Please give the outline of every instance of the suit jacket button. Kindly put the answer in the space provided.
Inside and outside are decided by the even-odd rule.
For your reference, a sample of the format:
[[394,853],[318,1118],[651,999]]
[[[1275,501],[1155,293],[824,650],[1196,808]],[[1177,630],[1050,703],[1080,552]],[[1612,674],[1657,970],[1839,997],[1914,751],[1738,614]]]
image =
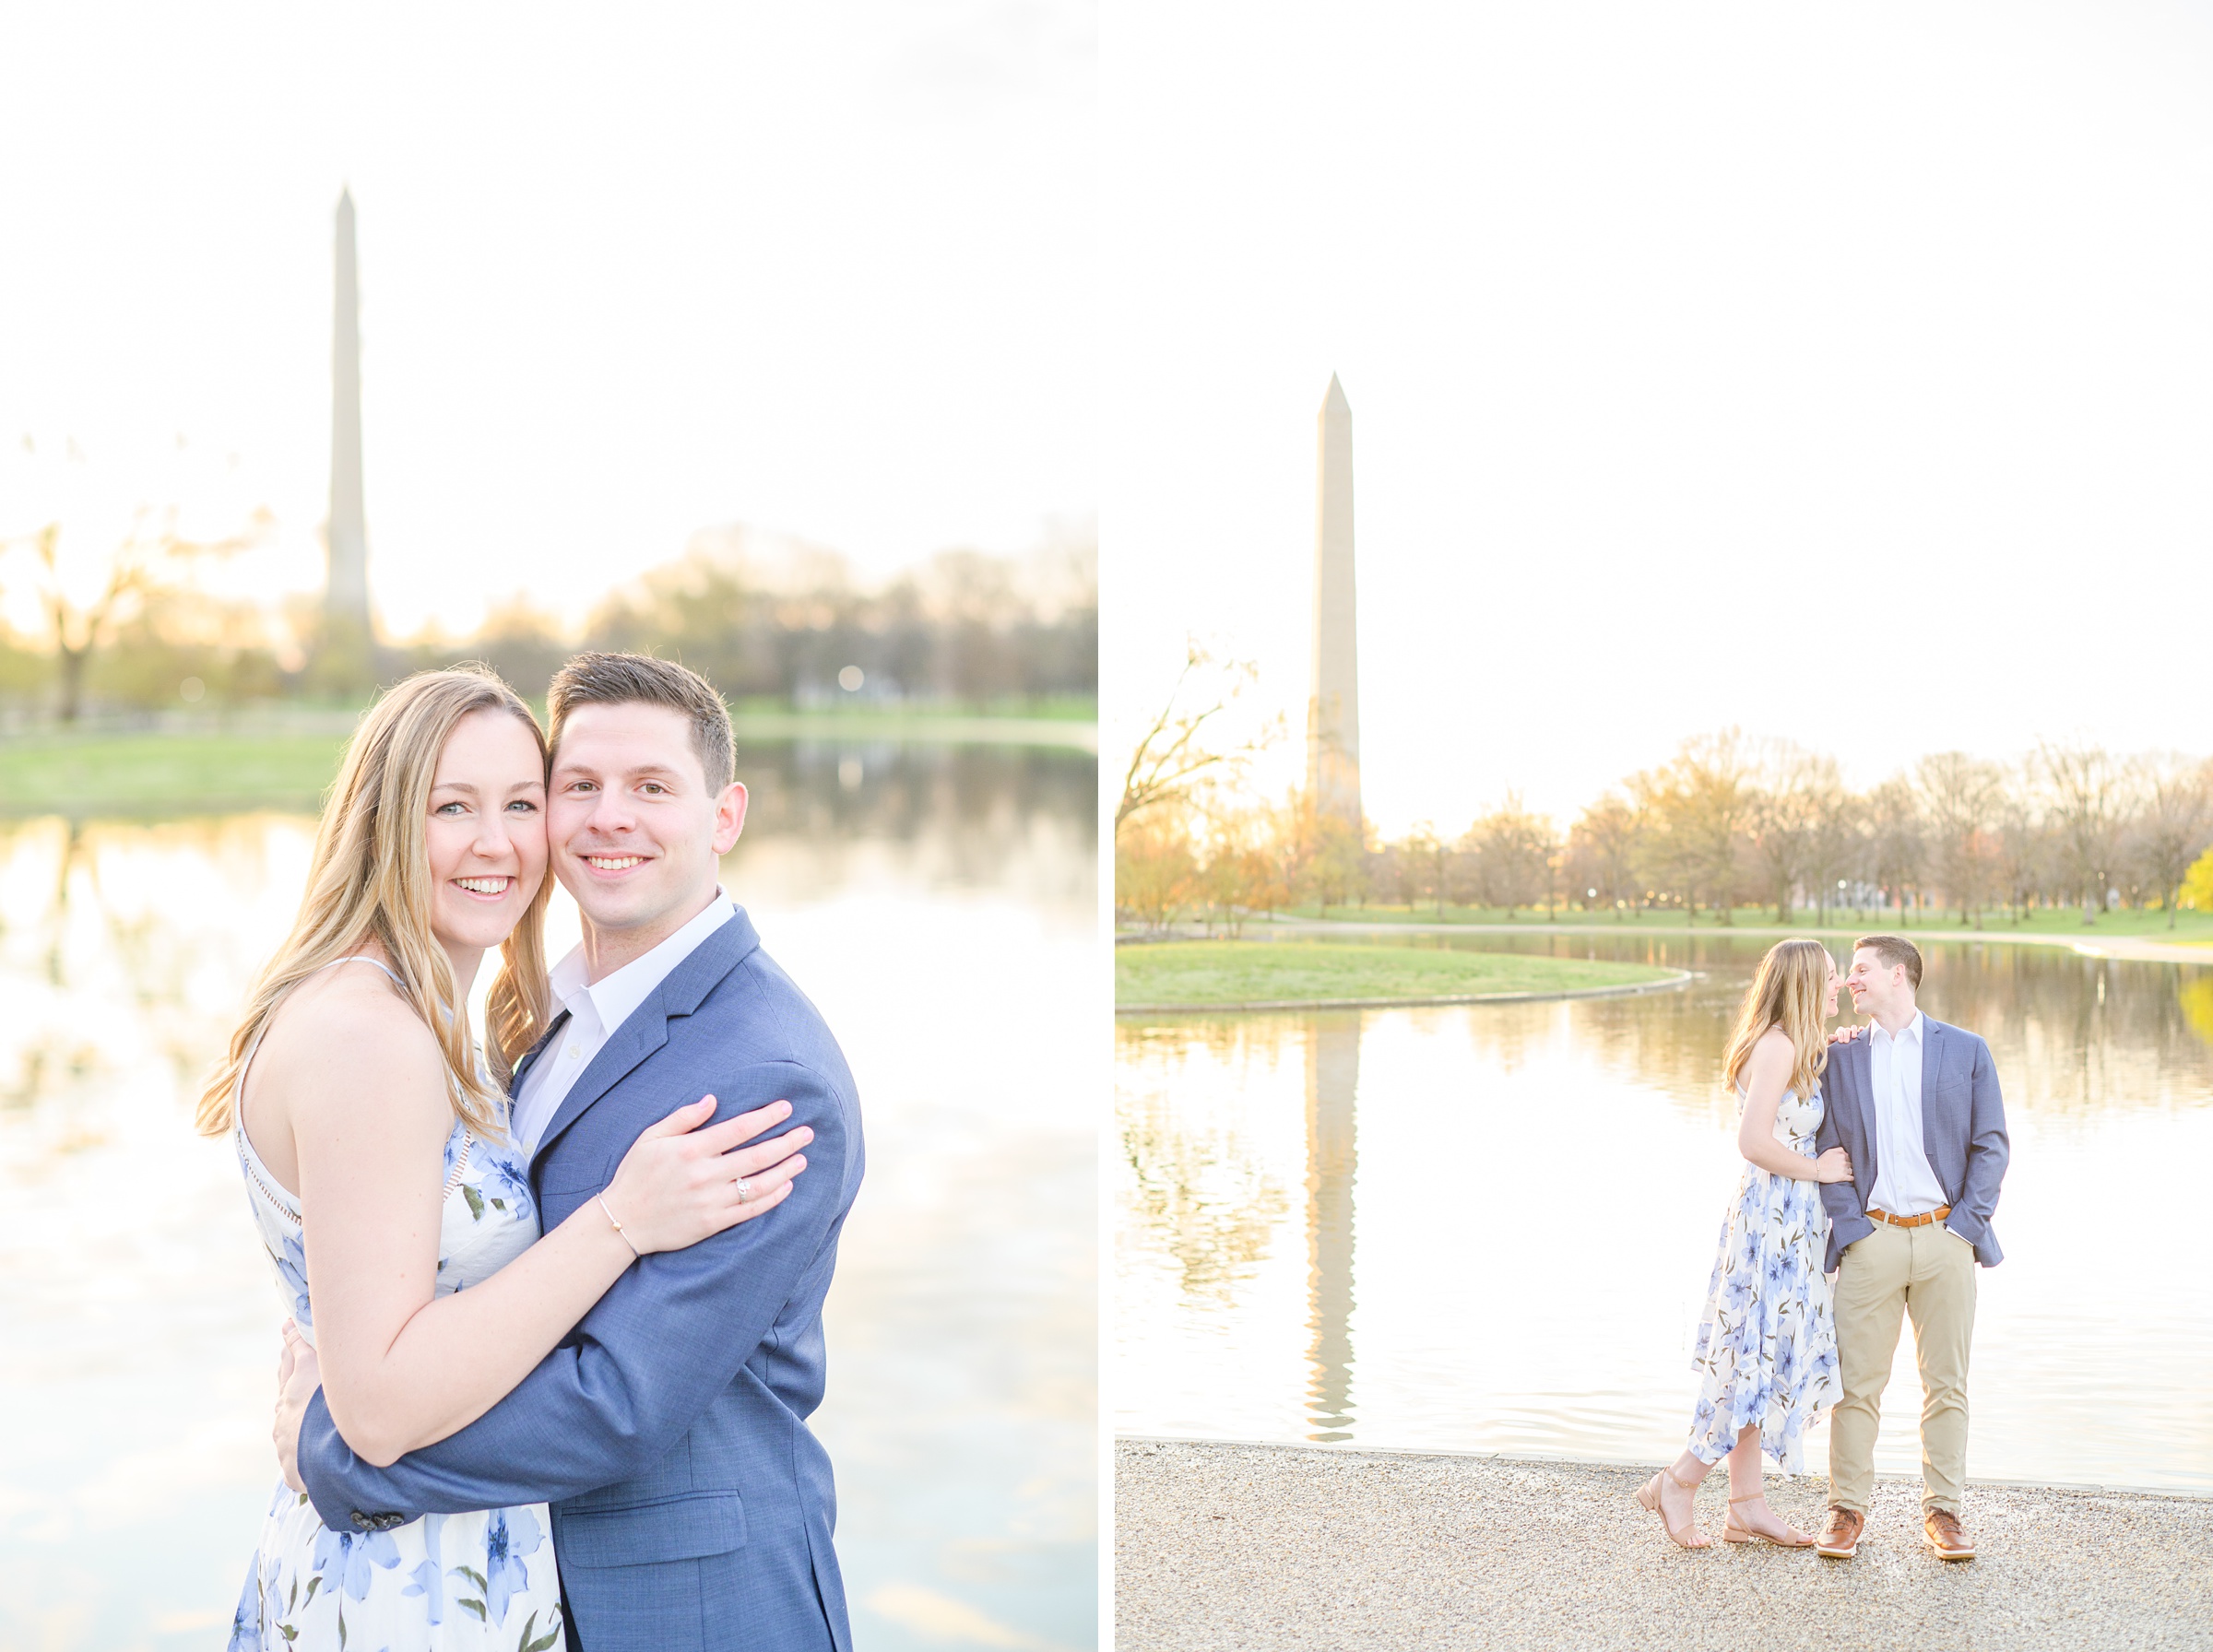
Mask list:
[[352,1525],[360,1531],[366,1532],[376,1529],[371,1516],[357,1508],[349,1512]]

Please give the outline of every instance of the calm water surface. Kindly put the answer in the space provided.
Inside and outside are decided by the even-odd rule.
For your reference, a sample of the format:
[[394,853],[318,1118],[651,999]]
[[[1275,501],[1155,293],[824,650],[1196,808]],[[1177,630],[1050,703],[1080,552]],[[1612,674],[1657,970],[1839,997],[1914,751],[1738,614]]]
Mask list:
[[[740,752],[754,810],[724,880],[838,1032],[861,1087],[871,1162],[827,1307],[830,1396],[815,1421],[838,1472],[840,1546],[858,1642],[869,1648],[1090,1646],[1095,1626],[1095,1101],[1105,1079],[1096,1052],[1095,763],[1085,755],[976,749],[786,746]],[[279,1307],[227,1142],[204,1142],[189,1130],[189,1092],[226,1034],[246,984],[290,923],[307,864],[313,821],[278,815],[158,822],[22,821],[0,832],[0,1648],[29,1652],[215,1646],[227,1627],[276,1470],[268,1436]],[[554,956],[574,938],[574,908],[556,897]]]
[[[1766,942],[1628,936],[1406,938],[1406,942],[1616,957],[1700,971],[1686,991],[1608,1001],[1176,1019],[1118,1026],[1117,1311],[1113,1391],[1119,1432],[1509,1451],[1607,1460],[1662,1460],[1681,1449],[1696,1386],[1687,1363],[1724,1210],[1739,1173],[1734,1102],[1718,1092],[1720,1060],[1734,1009]],[[1923,1009],[1987,1037],[2004,1086],[2013,1152],[1995,1221],[2007,1260],[1979,1276],[1970,1474],[1981,1478],[2213,1491],[2213,1282],[2200,1255],[2213,1150],[2213,968],[2098,961],[2043,947],[1940,942],[1928,946]],[[1886,1401],[1878,1469],[1917,1474],[1919,1392],[1908,1325]],[[1813,1436],[1808,1469],[1826,1472],[1826,1428]]]

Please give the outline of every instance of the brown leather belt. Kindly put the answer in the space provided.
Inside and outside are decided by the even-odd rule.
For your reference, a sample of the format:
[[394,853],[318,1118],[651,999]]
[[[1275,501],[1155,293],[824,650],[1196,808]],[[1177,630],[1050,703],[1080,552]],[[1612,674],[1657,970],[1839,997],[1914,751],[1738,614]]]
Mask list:
[[1950,1206],[1942,1206],[1931,1212],[1911,1217],[1894,1215],[1871,1207],[1866,1210],[1866,1214],[1870,1219],[1903,1228],[1913,1228],[1939,1221],[1949,1214]]

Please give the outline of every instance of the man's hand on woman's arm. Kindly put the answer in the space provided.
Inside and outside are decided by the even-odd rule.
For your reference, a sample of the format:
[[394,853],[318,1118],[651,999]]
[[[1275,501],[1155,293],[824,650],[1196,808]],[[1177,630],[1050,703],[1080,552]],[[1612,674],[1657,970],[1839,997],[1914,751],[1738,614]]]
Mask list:
[[747,1221],[687,1248],[653,1254],[627,1270],[563,1342],[485,1414],[449,1437],[380,1469],[361,1459],[337,1433],[322,1396],[310,1398],[298,1441],[302,1478],[326,1524],[347,1524],[353,1511],[453,1512],[563,1499],[640,1474],[659,1459],[744,1365],[818,1266],[846,1204],[858,1159],[847,1103],[822,1075],[797,1063],[778,1060],[747,1068],[716,1088],[723,1117],[788,1098],[792,1124],[813,1129],[811,1168],[767,1220]]

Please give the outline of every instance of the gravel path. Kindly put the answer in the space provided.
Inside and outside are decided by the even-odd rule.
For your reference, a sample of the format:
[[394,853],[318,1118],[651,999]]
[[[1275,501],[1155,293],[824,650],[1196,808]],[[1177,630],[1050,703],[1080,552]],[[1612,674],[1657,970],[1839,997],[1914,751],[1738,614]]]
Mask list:
[[[2074,1489],[1971,1485],[1964,1518],[1982,1552],[1975,1562],[1942,1564],[1921,1545],[1917,1481],[1882,1479],[1857,1559],[1839,1564],[1802,1552],[1721,1544],[1726,1476],[1717,1471],[1700,1492],[1698,1515],[1714,1548],[1678,1552],[1630,1497],[1651,1469],[1273,1446],[1122,1440],[1116,1450],[1116,1646],[1125,1649],[1401,1648],[1822,1648],[1831,1652],[2011,1652],[2028,1648],[2213,1647],[2213,1500]],[[1772,1504],[1804,1528],[1817,1528],[1827,1500],[1820,1478],[1771,1478]]]

